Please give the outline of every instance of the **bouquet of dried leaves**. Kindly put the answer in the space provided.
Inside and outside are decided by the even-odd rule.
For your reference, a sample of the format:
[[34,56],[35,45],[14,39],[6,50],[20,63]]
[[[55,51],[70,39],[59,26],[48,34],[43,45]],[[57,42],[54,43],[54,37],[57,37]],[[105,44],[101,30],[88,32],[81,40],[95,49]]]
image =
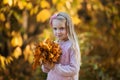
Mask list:
[[35,44],[35,48],[33,54],[34,52],[34,59],[32,60],[34,60],[33,64],[32,68],[33,66],[33,70],[35,70],[37,66],[38,65],[42,65],[43,63],[47,63],[47,62],[51,64],[57,63],[59,61],[60,57],[60,56],[62,53],[62,52],[59,45],[53,41],[49,39],[46,39],[46,40],[37,44]]

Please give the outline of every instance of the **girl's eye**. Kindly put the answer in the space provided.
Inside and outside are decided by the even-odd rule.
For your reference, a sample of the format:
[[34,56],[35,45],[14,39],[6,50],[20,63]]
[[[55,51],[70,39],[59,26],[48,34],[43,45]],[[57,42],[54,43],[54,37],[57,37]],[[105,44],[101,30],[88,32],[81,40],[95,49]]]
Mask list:
[[52,28],[55,30],[57,30],[57,28]]

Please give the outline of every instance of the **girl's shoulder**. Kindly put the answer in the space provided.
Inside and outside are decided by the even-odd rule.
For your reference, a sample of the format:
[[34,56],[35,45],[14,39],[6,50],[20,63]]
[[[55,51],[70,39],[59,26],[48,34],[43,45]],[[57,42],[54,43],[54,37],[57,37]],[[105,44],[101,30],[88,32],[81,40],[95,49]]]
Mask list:
[[70,48],[72,47],[72,43],[69,39],[68,42],[66,44],[67,47]]
[[66,50],[70,50],[72,47],[72,42],[69,40],[67,41],[63,44],[63,46]]

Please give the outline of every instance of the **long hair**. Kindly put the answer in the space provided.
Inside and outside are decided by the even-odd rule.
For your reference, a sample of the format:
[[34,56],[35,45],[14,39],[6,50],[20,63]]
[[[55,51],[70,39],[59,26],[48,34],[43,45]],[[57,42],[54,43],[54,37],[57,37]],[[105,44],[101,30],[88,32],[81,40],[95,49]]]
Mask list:
[[66,23],[65,23],[67,31],[68,38],[72,43],[72,48],[75,50],[76,58],[78,62],[77,62],[80,67],[81,63],[81,55],[79,46],[76,34],[75,32],[73,23],[71,18],[67,13],[63,12],[59,12],[59,13],[53,15],[50,19],[50,24],[52,27],[52,23],[53,19],[64,20],[66,20]]

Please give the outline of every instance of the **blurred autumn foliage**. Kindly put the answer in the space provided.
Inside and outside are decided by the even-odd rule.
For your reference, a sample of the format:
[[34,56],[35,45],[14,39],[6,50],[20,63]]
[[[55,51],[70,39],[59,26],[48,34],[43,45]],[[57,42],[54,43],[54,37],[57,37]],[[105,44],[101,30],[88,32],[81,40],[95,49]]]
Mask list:
[[78,35],[82,57],[82,64],[80,72],[80,80],[120,80],[120,47],[120,1],[118,0],[0,0],[0,80],[45,80],[46,76],[46,74],[41,71],[41,70],[39,66],[37,70],[33,72],[31,67],[33,59],[33,55],[31,49],[31,45],[36,41],[41,41],[48,37],[55,38],[52,36],[52,32],[49,26],[49,17],[54,13],[60,11],[64,11],[68,13],[69,13],[72,18],[75,25],[75,28]]

